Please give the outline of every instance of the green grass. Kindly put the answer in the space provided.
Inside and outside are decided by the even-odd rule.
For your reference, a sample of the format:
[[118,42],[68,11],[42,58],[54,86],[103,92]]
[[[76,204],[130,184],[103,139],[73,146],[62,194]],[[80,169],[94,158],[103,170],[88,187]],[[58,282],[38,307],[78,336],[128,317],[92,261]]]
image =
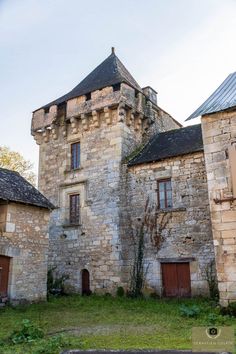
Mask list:
[[[52,354],[61,351],[53,348],[43,351],[42,348],[47,348],[49,342],[54,340],[54,336],[63,335],[61,348],[96,349],[135,349],[139,348],[152,349],[191,349],[191,329],[195,326],[205,326],[212,325],[212,318],[215,325],[228,325],[236,327],[236,319],[219,315],[219,309],[212,307],[209,301],[202,299],[168,300],[115,298],[98,296],[83,297],[78,296],[69,296],[57,298],[51,298],[49,302],[13,308],[9,307],[0,310],[0,342],[4,341],[0,347],[0,353],[28,353],[37,354],[45,353]],[[39,340],[33,343],[13,345],[5,341],[13,331],[20,328],[23,319],[28,319],[44,330],[47,335],[47,339]],[[196,318],[182,317],[180,309],[181,304],[196,305],[200,308],[200,313]]]

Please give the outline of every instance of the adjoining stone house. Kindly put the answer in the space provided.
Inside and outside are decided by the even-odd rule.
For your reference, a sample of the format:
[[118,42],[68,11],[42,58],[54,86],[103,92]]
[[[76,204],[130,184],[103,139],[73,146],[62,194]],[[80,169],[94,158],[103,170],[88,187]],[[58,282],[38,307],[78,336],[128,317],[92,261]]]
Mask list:
[[57,208],[51,213],[49,237],[49,265],[57,266],[57,273],[70,275],[69,283],[73,290],[85,293],[90,291],[114,293],[119,285],[128,288],[134,255],[133,232],[137,230],[142,219],[147,201],[157,214],[158,241],[147,234],[145,240],[145,265],[147,269],[146,290],[153,291],[166,296],[185,296],[207,294],[208,288],[206,277],[206,270],[214,261],[214,252],[203,141],[200,125],[184,128],[157,104],[157,92],[150,87],[141,88],[117,57],[113,50],[110,56],[106,59],[69,93],[35,111],[32,120],[32,134],[40,147],[39,188]]
[[205,162],[212,228],[218,282],[221,304],[226,305],[231,301],[236,301],[236,72],[229,75],[219,87],[188,119],[192,119],[201,115],[201,122],[203,137]]
[[13,303],[25,301],[37,301],[46,299],[47,289],[47,266],[48,244],[48,225],[50,212],[54,207],[43,195],[20,175],[16,172],[0,168],[0,299],[8,299]]

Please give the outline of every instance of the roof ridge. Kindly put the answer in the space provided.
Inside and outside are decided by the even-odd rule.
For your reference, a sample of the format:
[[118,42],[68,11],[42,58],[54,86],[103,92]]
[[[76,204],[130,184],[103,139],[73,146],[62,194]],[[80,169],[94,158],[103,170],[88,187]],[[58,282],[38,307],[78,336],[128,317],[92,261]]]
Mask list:
[[4,170],[8,172],[12,172],[21,176],[22,178],[22,175],[17,171],[9,169],[4,167],[0,167],[0,170]]
[[99,90],[105,87],[115,85],[124,82],[126,83],[135,89],[141,92],[142,89],[134,78],[128,70],[115,53],[112,53],[107,57],[98,65],[86,76],[71,90],[65,94],[45,105],[35,110],[34,112],[40,109],[44,109],[49,107],[52,105],[57,105],[65,102],[73,98],[81,96],[94,91]]

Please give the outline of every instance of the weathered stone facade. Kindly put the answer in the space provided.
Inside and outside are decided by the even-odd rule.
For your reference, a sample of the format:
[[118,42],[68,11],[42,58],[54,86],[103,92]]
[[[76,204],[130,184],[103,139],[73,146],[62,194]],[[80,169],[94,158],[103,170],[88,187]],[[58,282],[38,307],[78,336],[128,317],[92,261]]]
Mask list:
[[47,264],[48,242],[48,232],[49,212],[47,209],[29,205],[25,205],[20,203],[7,203],[2,202],[0,205],[0,256],[9,257],[9,261],[10,265],[8,281],[8,297],[11,302],[34,301],[45,300],[47,292]]
[[[40,146],[39,188],[58,208],[52,214],[50,225],[50,241],[49,266],[57,265],[57,272],[69,274],[70,278],[70,285],[76,290],[81,290],[81,269],[89,269],[91,280],[91,291],[97,291],[101,290],[114,292],[117,286],[121,284],[122,265],[120,231],[119,227],[120,223],[122,166],[121,161],[131,152],[148,136],[147,127],[151,126],[152,131],[162,131],[177,127],[177,123],[166,113],[158,107],[149,105],[149,115],[143,115],[147,108],[142,104],[142,97],[135,98],[135,90],[122,83],[120,91],[113,92],[112,86],[91,94],[91,100],[86,103],[85,98],[73,99],[67,103],[67,111],[55,121],[57,125],[55,137],[54,127],[49,126],[43,131],[33,132]],[[69,195],[77,192],[81,195],[81,225],[69,225]],[[77,170],[70,170],[71,152],[71,143],[79,141],[81,146],[81,167]],[[38,112],[33,118],[33,127],[43,128],[38,122]],[[48,122],[47,118],[39,120]],[[139,113],[138,109],[144,113]],[[152,123],[151,118],[155,119]]]
[[236,110],[228,112],[221,112],[209,115],[202,116],[202,126],[207,177],[211,216],[212,227],[214,243],[218,281],[221,301],[222,305],[226,305],[231,301],[236,300],[236,211],[235,196],[233,192],[231,169],[228,153],[229,148],[235,144],[236,134]]
[[[129,265],[132,264],[132,245],[124,241],[130,235],[131,227],[137,228],[139,224],[138,220],[142,219],[147,200],[151,208],[156,211],[158,221],[157,223],[160,228],[160,244],[156,245],[156,240],[151,240],[150,235],[147,236],[145,242],[145,263],[148,268],[147,277],[147,286],[162,294],[162,283],[161,264],[168,262],[189,262],[190,266],[191,288],[192,295],[208,295],[208,285],[206,279],[206,269],[214,258],[209,207],[208,198],[204,156],[202,151],[197,153],[191,154],[167,159],[163,161],[129,167],[127,171],[126,183],[124,185],[124,199],[126,199],[126,207],[123,211],[122,222],[123,242],[128,248],[124,250],[123,259],[127,259],[128,268],[127,273],[127,279],[130,273]],[[156,209],[157,201],[157,181],[170,177],[172,186],[172,195],[173,205],[171,209],[160,210]],[[165,227],[161,231],[161,223]]]
[[[32,122],[32,134],[40,147],[39,188],[52,203],[58,207],[51,214],[49,237],[49,266],[56,266],[58,274],[69,274],[68,283],[73,291],[82,291],[82,270],[89,270],[91,291],[114,293],[119,285],[127,289],[130,281],[130,272],[133,260],[132,229],[138,227],[147,199],[155,209],[157,197],[156,185],[158,180],[165,178],[171,178],[173,206],[167,210],[159,210],[157,214],[159,229],[163,221],[165,226],[160,233],[160,242],[157,248],[154,242],[146,234],[145,245],[145,264],[148,268],[146,279],[146,287],[163,295],[162,263],[188,263],[190,267],[191,295],[208,294],[205,270],[214,259],[214,254],[208,196],[207,178],[203,148],[197,145],[192,149],[183,149],[178,145],[178,153],[174,153],[170,156],[132,166],[127,165],[127,161],[137,154],[156,134],[180,128],[180,124],[157,105],[156,92],[148,86],[142,90],[118,60],[114,53],[74,89],[66,95],[34,112]],[[80,221],[76,224],[70,222],[70,195],[80,194]],[[73,143],[80,143],[80,167],[75,169],[71,167],[71,148]],[[105,77],[108,72],[112,75],[119,73],[119,83],[117,77]],[[103,66],[108,61],[112,68]],[[94,88],[89,91],[89,85]]]

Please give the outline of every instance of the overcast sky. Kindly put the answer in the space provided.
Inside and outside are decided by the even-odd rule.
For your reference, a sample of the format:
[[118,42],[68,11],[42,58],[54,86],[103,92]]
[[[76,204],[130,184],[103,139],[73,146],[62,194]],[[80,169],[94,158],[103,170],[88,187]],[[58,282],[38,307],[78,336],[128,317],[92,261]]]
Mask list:
[[1,121],[0,130],[0,145],[7,145],[35,163],[36,170],[38,149],[30,134],[31,112],[39,107],[64,94],[75,86],[92,70],[109,55],[111,46],[115,46],[117,55],[142,87],[149,85],[158,91],[158,104],[182,123],[219,85],[229,73],[236,71],[236,0],[106,0],[0,0],[0,61],[1,65],[0,86]]

